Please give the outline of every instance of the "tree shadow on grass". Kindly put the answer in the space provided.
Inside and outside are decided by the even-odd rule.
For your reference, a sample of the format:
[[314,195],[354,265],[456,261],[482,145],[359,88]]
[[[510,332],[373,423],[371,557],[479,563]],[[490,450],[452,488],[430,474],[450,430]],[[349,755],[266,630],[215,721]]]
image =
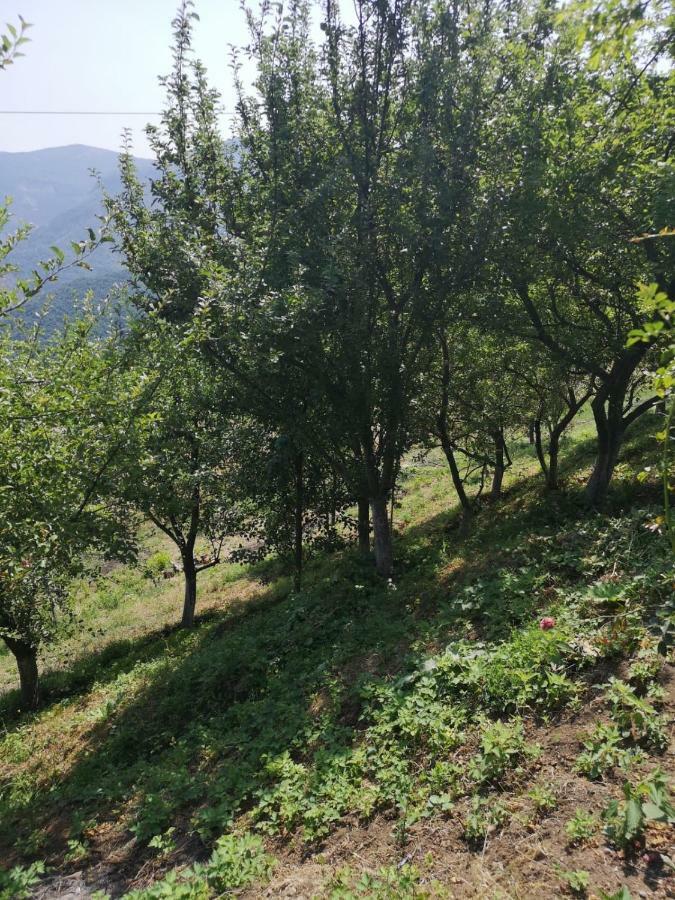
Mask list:
[[245,807],[266,780],[265,762],[288,751],[299,756],[314,742],[349,744],[353,727],[341,723],[339,707],[324,715],[321,709],[326,691],[353,657],[376,653],[382,667],[398,662],[414,632],[409,611],[398,595],[384,592],[366,564],[348,553],[339,572],[325,561],[316,567],[307,591],[278,597],[272,589],[235,611],[205,615],[192,633],[169,631],[107,648],[79,672],[72,673],[74,689],[95,682],[102,695],[100,705],[88,711],[71,767],[25,793],[4,792],[0,838],[10,859],[10,844],[18,845],[33,830],[61,818],[61,835],[49,835],[57,846],[70,836],[67,826],[76,809],[80,818],[114,821],[132,806],[138,836],[144,840],[164,830],[183,812],[196,813],[199,830],[205,836],[223,832],[235,811]]
[[[74,730],[63,738],[65,762],[48,775],[35,759],[33,782],[7,786],[0,795],[0,856],[8,861],[36,830],[45,831],[47,855],[60,862],[68,839],[99,829],[114,831],[130,849],[129,877],[135,873],[149,838],[178,823],[184,834],[194,829],[204,843],[226,830],[235,816],[265,802],[268,818],[277,815],[269,790],[282,774],[292,778],[295,766],[311,760],[319,777],[347,756],[360,737],[360,686],[365,678],[388,678],[408,665],[416,640],[427,641],[463,618],[469,625],[476,616],[459,608],[459,589],[486,575],[482,590],[493,590],[497,613],[490,621],[490,639],[499,640],[542,602],[524,575],[522,584],[513,574],[528,551],[528,540],[585,515],[577,494],[544,496],[536,476],[513,487],[505,498],[479,514],[470,529],[461,529],[455,508],[435,516],[397,537],[398,572],[395,588],[378,581],[369,562],[352,552],[316,559],[308,568],[305,590],[294,594],[286,585],[264,588],[259,596],[202,616],[192,633],[169,628],[137,640],[118,642],[79,662],[62,679],[63,692],[77,695],[95,687]],[[40,716],[71,715],[65,702]],[[458,561],[449,579],[442,570],[449,559]],[[583,538],[571,547],[572,558],[584,551]]]
[[[181,631],[178,620],[141,636],[107,642],[102,647],[86,652],[79,652],[65,667],[46,669],[41,676],[42,702],[38,716],[55,704],[90,690],[101,678],[110,681],[135,667],[140,662],[151,660],[164,652],[164,642]],[[202,591],[203,596],[230,584],[233,580],[253,582],[268,585],[284,575],[283,566],[275,559],[267,559],[248,566],[233,578],[226,570],[224,579]],[[276,585],[262,595],[249,599],[233,599],[225,613],[211,608],[197,614],[197,625],[205,624],[225,615],[234,622],[239,615],[246,615],[259,603],[274,603],[280,594]],[[18,688],[0,693],[0,726],[6,729],[32,720],[35,716],[31,713],[22,713],[20,694]],[[177,616],[181,607],[177,600],[176,610]],[[153,597],[149,595],[147,603],[152,603]]]

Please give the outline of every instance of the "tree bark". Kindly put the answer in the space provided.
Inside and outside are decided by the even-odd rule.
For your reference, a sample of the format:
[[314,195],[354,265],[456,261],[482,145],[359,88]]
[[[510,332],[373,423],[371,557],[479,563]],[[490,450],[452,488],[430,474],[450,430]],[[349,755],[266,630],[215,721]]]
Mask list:
[[593,470],[586,486],[586,499],[590,505],[597,506],[605,500],[622,442],[625,428],[622,412],[623,397],[612,396],[610,391],[602,391],[593,399],[592,407],[597,433],[597,454]]
[[374,538],[375,564],[377,573],[384,577],[391,577],[393,570],[393,553],[392,538],[388,514],[386,496],[370,497],[372,514]]
[[300,590],[302,582],[303,558],[303,524],[304,502],[303,459],[302,453],[297,453],[295,459],[295,488],[296,492],[295,513],[294,556],[294,586],[295,590]]
[[541,430],[541,419],[535,419],[533,425],[534,443],[538,460],[546,481],[548,485],[549,475],[549,470],[544,451]]
[[463,511],[464,515],[470,515],[472,510],[470,501],[466,493],[451,443],[448,438],[447,434],[440,434],[441,445],[443,450],[449,467],[454,488],[456,492]]
[[558,480],[558,471],[559,449],[560,435],[555,432],[550,436],[549,447],[549,458],[548,473],[546,477],[547,488],[552,491],[557,491],[559,487]]
[[194,560],[194,548],[191,548],[189,552],[183,555],[184,591],[184,600],[181,627],[186,628],[192,628],[194,624],[197,595],[197,572]]
[[505,444],[503,434],[503,429],[499,429],[493,433],[493,437],[495,448],[495,462],[493,478],[490,495],[491,499],[496,499],[501,496],[502,486],[505,469]]
[[37,648],[26,642],[14,638],[4,637],[5,643],[14,656],[16,661],[19,676],[22,707],[27,710],[35,710],[39,705],[40,698],[38,665],[37,664]]
[[358,543],[359,551],[364,555],[370,554],[370,514],[368,501],[367,497],[359,497],[357,501],[358,507]]
[[471,504],[466,494],[456,461],[447,423],[449,403],[450,367],[450,357],[447,339],[443,333],[441,339],[441,347],[443,360],[441,386],[441,401],[436,423],[437,432],[450,469],[453,484],[464,513],[467,517],[471,512]]

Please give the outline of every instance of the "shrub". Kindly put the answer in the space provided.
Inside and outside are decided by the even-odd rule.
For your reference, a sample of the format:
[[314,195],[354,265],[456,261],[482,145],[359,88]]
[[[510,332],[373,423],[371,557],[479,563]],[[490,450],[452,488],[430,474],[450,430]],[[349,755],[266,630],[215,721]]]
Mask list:
[[498,722],[487,724],[483,726],[480,744],[481,750],[479,754],[470,761],[469,768],[469,776],[480,785],[495,781],[503,776],[507,770],[514,767],[525,753],[526,749],[523,733],[522,724],[518,719],[509,724]]
[[639,760],[643,755],[639,750],[623,748],[624,739],[616,725],[599,723],[590,736],[583,741],[584,750],[577,759],[575,767],[578,772],[592,779],[598,779],[618,765],[626,769],[633,763]]
[[148,557],[145,563],[144,569],[146,577],[155,579],[161,576],[162,572],[170,568],[172,563],[171,557],[169,553],[165,551],[158,551]]
[[616,724],[623,738],[632,740],[654,751],[662,751],[668,746],[668,738],[659,715],[652,705],[646,700],[638,697],[630,686],[618,679],[612,678],[606,694],[606,698],[610,705],[610,715]]
[[0,868],[0,900],[22,900],[29,897],[32,892],[31,888],[39,882],[41,875],[46,871],[43,862],[36,862],[27,867],[17,866],[7,871]]
[[565,832],[571,844],[582,844],[590,840],[597,831],[599,826],[597,818],[590,813],[577,808],[573,817],[566,823]]
[[605,832],[609,840],[618,847],[631,851],[641,847],[644,841],[644,829],[647,821],[657,821],[675,823],[675,808],[670,801],[667,781],[662,771],[658,769],[647,778],[632,786],[627,780],[622,787],[623,800],[612,800],[602,814],[605,825]]

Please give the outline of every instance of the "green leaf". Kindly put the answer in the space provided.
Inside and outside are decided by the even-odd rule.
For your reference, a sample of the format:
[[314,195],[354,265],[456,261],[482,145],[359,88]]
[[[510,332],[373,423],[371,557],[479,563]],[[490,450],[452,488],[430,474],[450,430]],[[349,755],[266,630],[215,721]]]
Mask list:
[[626,802],[625,819],[625,824],[626,838],[629,840],[641,832],[644,818],[641,803],[635,799],[631,799]]

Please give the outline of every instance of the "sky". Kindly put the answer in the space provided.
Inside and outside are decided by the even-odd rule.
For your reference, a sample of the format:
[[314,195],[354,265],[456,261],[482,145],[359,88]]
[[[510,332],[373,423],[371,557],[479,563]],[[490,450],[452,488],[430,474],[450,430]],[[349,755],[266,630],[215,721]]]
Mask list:
[[[25,56],[0,74],[0,151],[22,151],[77,143],[119,150],[122,130],[127,126],[132,132],[136,156],[150,156],[142,126],[157,117],[128,114],[132,112],[152,113],[162,110],[164,95],[157,78],[171,68],[171,23],[179,0],[0,0],[0,32],[5,22],[17,23],[18,14],[33,25],[28,34],[31,40],[24,47]],[[238,0],[197,0],[196,8],[201,20],[194,25],[194,49],[207,68],[211,85],[222,93],[224,110],[233,109],[233,94],[228,45],[246,43],[247,30]],[[115,112],[121,115],[6,115],[6,110],[37,111],[74,111]],[[224,114],[221,119],[224,134],[228,133],[229,118]]]

